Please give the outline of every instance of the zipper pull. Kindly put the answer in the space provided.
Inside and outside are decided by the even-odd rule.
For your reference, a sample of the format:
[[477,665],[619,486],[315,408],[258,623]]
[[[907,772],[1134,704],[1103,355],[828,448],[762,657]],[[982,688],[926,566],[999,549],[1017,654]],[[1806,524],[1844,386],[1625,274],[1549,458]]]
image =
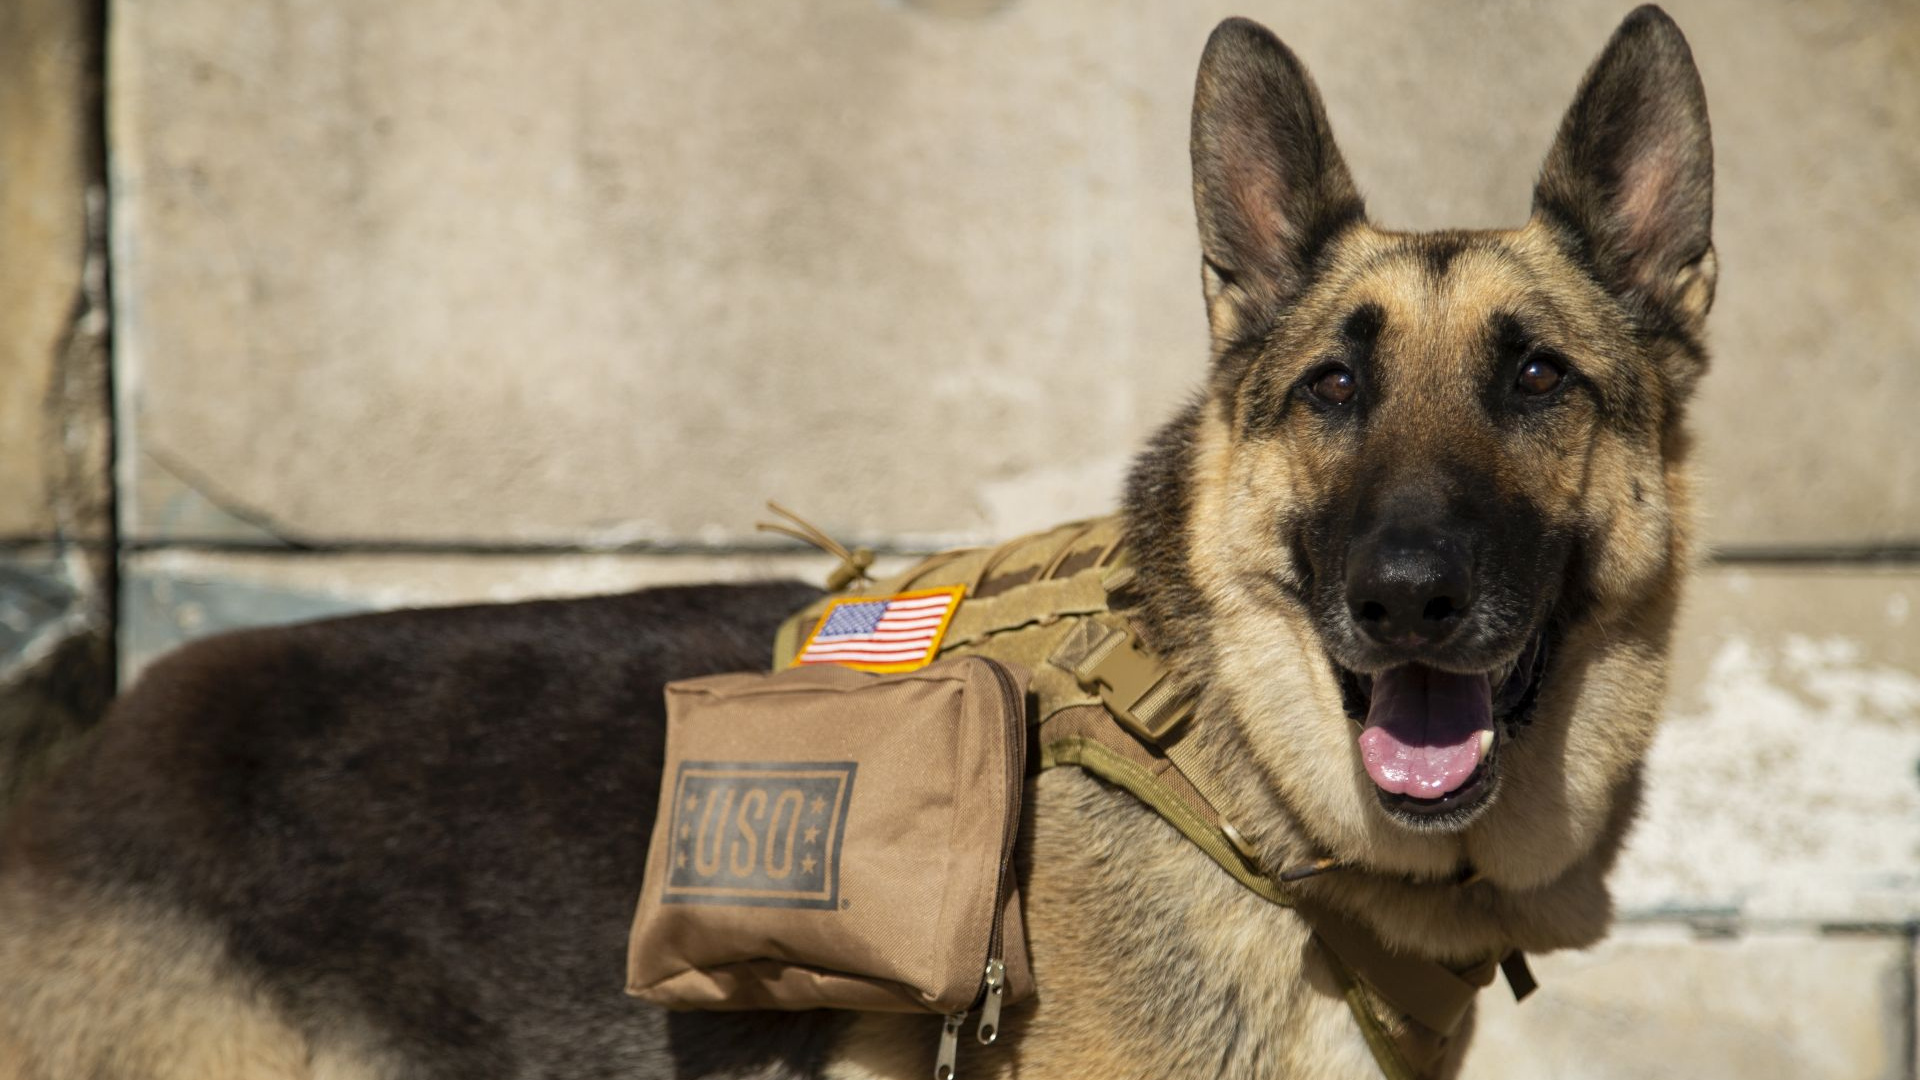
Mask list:
[[985,992],[977,1034],[978,1041],[983,1045],[992,1045],[998,1036],[1005,991],[1005,965],[1000,959],[990,959],[985,968]]
[[946,1016],[940,1041],[934,1076],[935,1080],[954,1080],[956,1072],[957,1049],[960,1031],[968,1014],[965,1009]]

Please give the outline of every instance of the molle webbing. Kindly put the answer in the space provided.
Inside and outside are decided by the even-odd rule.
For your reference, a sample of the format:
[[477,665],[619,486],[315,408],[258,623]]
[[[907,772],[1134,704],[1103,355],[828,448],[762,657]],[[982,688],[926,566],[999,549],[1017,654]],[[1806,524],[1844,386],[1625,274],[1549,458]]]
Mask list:
[[941,643],[940,654],[975,654],[1022,665],[1034,673],[1033,695],[1041,709],[1030,721],[1038,724],[1058,710],[1076,705],[1100,703],[1099,696],[1082,688],[1072,674],[1050,665],[1047,660],[1083,619],[1097,619],[1124,628],[1124,621],[1108,612],[1107,592],[1101,583],[1120,554],[1118,521],[1111,518],[1071,524],[992,548],[964,549],[937,554],[900,574],[834,594],[787,619],[775,639],[774,669],[790,665],[806,634],[819,619],[831,599],[882,597],[941,586],[964,585],[967,592]]
[[1126,618],[1110,608],[1109,596],[1130,584],[1134,574],[1120,546],[1121,528],[1116,517],[1067,524],[993,548],[965,549],[935,555],[901,574],[823,599],[786,620],[776,638],[774,669],[787,667],[831,600],[885,596],[942,586],[965,585],[967,593],[940,646],[941,656],[974,654],[1020,665],[1032,672],[1030,725],[1037,729],[1039,768],[1074,765],[1123,787],[1146,802],[1250,889],[1278,904],[1289,903],[1279,888],[1250,858],[1238,833],[1222,820],[1209,777],[1191,758],[1192,747],[1182,736],[1194,703],[1171,672],[1141,645]]
[[[1329,910],[1299,908],[1280,882],[1268,875],[1218,808],[1222,802],[1190,739],[1195,703],[1169,669],[1143,647],[1125,616],[1111,609],[1109,595],[1123,591],[1133,580],[1117,517],[1067,524],[993,548],[962,549],[934,555],[901,574],[834,593],[788,618],[775,637],[774,670],[787,668],[831,600],[888,596],[941,586],[964,585],[967,592],[938,649],[941,655],[974,653],[1029,669],[1039,769],[1076,766],[1126,790],[1153,809],[1250,891],[1278,905],[1295,908],[1314,930],[1373,1054],[1388,1080],[1420,1080],[1443,1058],[1445,1046],[1477,991],[1492,978],[1493,960],[1463,972],[1388,952],[1371,933]],[[1407,1018],[1406,1033],[1398,1038],[1378,1015],[1374,999]]]

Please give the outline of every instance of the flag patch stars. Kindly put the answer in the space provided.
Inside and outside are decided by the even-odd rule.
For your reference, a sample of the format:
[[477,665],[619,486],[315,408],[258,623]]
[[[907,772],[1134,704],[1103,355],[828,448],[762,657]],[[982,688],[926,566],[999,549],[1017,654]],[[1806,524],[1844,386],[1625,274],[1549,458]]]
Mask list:
[[833,602],[799,652],[794,665],[834,663],[874,672],[910,671],[925,666],[937,656],[939,644],[965,592],[961,585],[878,598],[848,599]]

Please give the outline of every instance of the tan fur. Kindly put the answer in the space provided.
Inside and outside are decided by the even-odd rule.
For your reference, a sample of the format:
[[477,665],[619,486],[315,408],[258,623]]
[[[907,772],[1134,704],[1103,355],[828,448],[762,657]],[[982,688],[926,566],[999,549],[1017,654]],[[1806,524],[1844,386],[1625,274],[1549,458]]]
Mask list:
[[116,900],[95,892],[15,874],[0,894],[0,1080],[70,1080],[92,1076],[140,1077],[149,1080],[389,1080],[394,1074],[371,1065],[365,1052],[340,1042],[317,1048],[290,1026],[226,960],[224,949],[209,929],[190,925],[175,913],[151,904]]

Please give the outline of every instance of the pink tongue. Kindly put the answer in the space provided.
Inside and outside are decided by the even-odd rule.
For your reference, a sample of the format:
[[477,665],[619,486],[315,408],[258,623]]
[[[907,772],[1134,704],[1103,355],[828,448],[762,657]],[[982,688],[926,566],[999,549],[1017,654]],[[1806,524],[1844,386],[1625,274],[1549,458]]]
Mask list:
[[1359,740],[1364,766],[1375,784],[1386,792],[1428,799],[1440,798],[1462,787],[1480,762],[1481,732],[1492,730],[1490,683],[1486,675],[1457,675],[1410,663],[1374,677],[1369,713]]

